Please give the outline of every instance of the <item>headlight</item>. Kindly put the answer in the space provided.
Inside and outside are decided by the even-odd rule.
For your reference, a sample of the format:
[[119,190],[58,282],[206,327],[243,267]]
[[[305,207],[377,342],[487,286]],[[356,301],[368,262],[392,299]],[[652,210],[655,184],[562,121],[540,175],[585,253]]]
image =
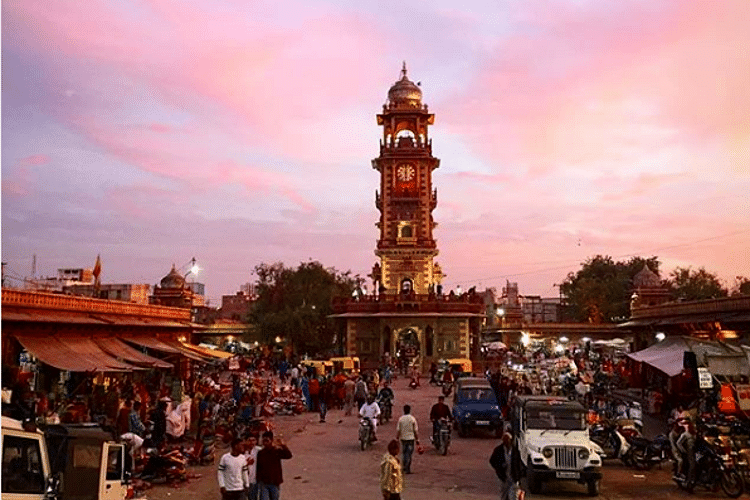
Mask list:
[[578,456],[581,460],[587,460],[589,457],[589,453],[588,449],[584,448],[580,448],[582,449],[579,449]]
[[548,459],[552,457],[553,455],[553,451],[551,448],[545,447],[542,451],[543,456]]
[[490,410],[499,410],[499,407],[496,405],[492,405],[491,407],[490,405]]

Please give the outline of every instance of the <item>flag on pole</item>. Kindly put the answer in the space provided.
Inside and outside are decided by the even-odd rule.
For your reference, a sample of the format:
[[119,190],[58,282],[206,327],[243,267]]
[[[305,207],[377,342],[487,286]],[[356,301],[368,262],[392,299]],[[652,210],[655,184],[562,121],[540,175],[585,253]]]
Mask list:
[[95,279],[94,286],[97,296],[100,286],[100,281],[99,277],[101,273],[101,262],[100,255],[97,256],[96,262],[92,273]]

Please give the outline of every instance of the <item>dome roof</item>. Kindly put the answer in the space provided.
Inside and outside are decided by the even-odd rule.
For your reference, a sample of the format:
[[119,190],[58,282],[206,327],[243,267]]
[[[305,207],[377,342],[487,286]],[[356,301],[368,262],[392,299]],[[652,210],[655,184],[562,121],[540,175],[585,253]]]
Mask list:
[[645,263],[643,269],[636,274],[633,279],[633,283],[636,288],[656,288],[661,287],[661,281],[658,275],[649,268]]
[[389,90],[388,95],[388,99],[391,104],[398,105],[402,105],[404,104],[413,107],[418,107],[421,105],[422,93],[421,89],[414,83],[408,79],[407,74],[406,63],[404,62],[401,73],[401,77]]
[[185,279],[176,269],[174,263],[171,270],[160,282],[162,288],[180,289],[184,288],[185,284]]

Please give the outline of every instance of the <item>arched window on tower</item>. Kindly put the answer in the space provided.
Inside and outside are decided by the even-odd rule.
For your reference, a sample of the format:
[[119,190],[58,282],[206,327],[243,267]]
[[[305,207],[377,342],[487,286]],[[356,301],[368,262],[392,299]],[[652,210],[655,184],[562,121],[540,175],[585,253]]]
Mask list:
[[401,229],[401,237],[406,238],[411,238],[413,235],[413,230],[411,226],[409,225],[403,225]]

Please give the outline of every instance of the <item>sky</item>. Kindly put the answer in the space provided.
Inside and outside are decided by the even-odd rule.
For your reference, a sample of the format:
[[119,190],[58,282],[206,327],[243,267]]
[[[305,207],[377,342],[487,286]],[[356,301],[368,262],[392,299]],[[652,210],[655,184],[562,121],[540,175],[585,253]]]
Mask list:
[[405,60],[410,80],[421,82],[424,102],[436,116],[430,134],[441,167],[432,174],[439,201],[433,214],[445,289],[497,287],[516,282],[522,295],[557,296],[559,284],[593,255],[660,257],[663,277],[677,267],[706,268],[731,288],[739,276],[750,276],[750,7],[748,0],[538,0],[422,1],[86,0],[2,0],[2,258],[12,285],[31,275],[35,255],[37,276],[55,276],[57,268],[92,267],[101,254],[103,283],[158,283],[173,265],[185,273],[193,256],[212,304],[254,279],[257,264],[281,262],[289,268],[311,260],[365,277],[375,262],[378,174],[372,167],[382,133],[375,120]]

